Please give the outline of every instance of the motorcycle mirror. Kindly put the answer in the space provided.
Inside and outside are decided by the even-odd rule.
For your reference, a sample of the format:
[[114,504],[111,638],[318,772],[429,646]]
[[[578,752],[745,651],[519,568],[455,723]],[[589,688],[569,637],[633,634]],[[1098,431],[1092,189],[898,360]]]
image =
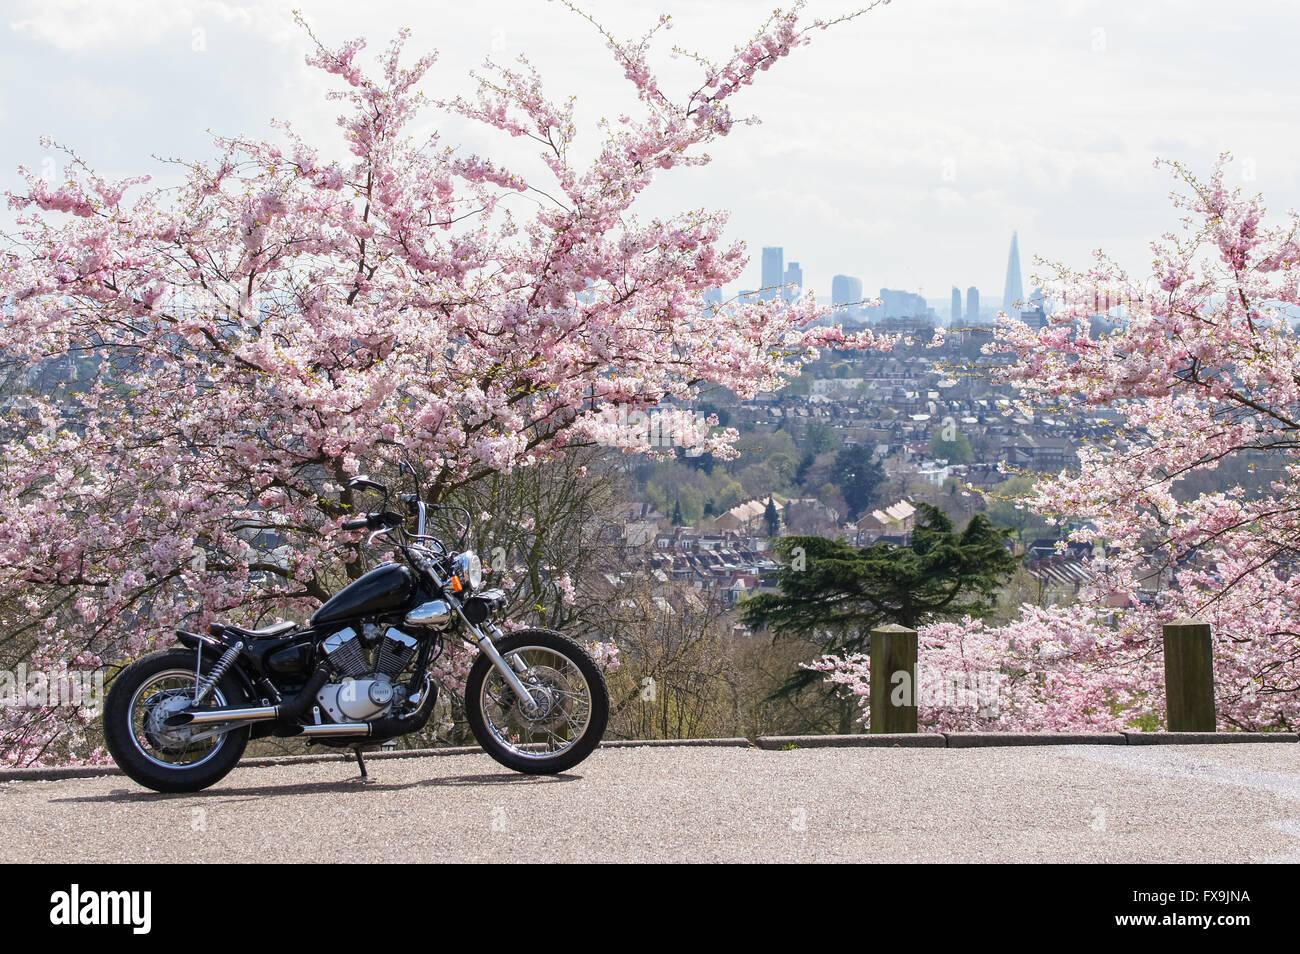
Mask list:
[[399,473],[411,474],[415,487],[415,500],[421,500],[422,494],[419,477],[414,467],[409,461],[404,459],[400,462],[399,469]]
[[350,488],[362,488],[371,489],[385,494],[389,493],[387,487],[377,482],[372,480],[367,475],[358,475],[348,481],[347,486]]

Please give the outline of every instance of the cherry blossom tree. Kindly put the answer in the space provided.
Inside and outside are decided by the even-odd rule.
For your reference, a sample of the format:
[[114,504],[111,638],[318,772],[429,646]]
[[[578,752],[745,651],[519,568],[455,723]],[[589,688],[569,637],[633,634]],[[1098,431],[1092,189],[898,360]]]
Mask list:
[[[746,121],[730,112],[736,95],[820,30],[857,15],[806,22],[800,5],[775,13],[722,63],[695,56],[699,83],[678,97],[663,87],[648,62],[653,40],[670,25],[666,17],[641,38],[623,42],[600,30],[631,94],[627,114],[597,126],[595,158],[579,161],[573,99],[551,99],[528,60],[484,68],[473,96],[432,99],[418,89],[435,57],[407,58],[405,31],[366,67],[359,38],[334,47],[314,38],[308,61],[331,79],[346,159],[277,122],[275,141],[221,137],[209,161],[184,162],[178,189],[149,189],[147,176],[109,182],[68,149],[69,179],[52,183],[24,170],[27,189],[8,195],[19,227],[0,244],[0,345],[5,363],[33,370],[63,361],[78,373],[62,390],[34,391],[7,406],[0,466],[0,595],[29,665],[95,667],[146,652],[178,625],[198,626],[218,614],[249,622],[270,613],[305,613],[362,566],[341,522],[363,504],[344,484],[359,471],[391,472],[400,458],[414,461],[436,501],[488,475],[548,461],[576,446],[604,443],[644,451],[620,426],[628,413],[671,406],[679,443],[724,456],[735,435],[688,413],[698,385],[709,381],[744,395],[781,386],[820,346],[889,347],[886,341],[812,324],[828,312],[811,300],[705,307],[702,293],[736,279],[747,259],[742,244],[723,242],[724,213],[693,208],[665,218],[639,218],[636,203],[657,175],[710,160],[702,148]],[[536,146],[546,170],[541,179],[413,131],[440,111]],[[6,708],[0,751],[24,764],[48,757],[55,738],[66,751],[87,714]]]
[[[922,629],[922,662],[934,665],[938,680],[970,670],[997,674],[1003,683],[1002,705],[981,715],[967,707],[923,706],[921,718],[936,726],[1064,729],[1163,724],[1162,623],[1188,616],[1210,623],[1213,635],[1217,708],[1220,728],[1295,729],[1300,721],[1300,343],[1293,323],[1300,315],[1300,216],[1293,212],[1269,226],[1262,201],[1226,185],[1229,158],[1225,154],[1205,181],[1178,162],[1167,163],[1182,188],[1173,195],[1182,227],[1152,243],[1151,276],[1133,276],[1101,252],[1093,266],[1081,272],[1057,265],[1052,290],[1057,306],[1040,329],[1003,315],[989,350],[1010,357],[997,373],[1019,390],[1023,412],[1108,409],[1116,426],[1112,438],[1080,447],[1078,467],[1039,479],[1025,505],[1069,529],[1068,539],[1094,543],[1096,580],[1068,610],[1025,607],[1020,619],[1004,628],[986,628],[976,621]],[[867,692],[865,659],[824,659],[815,665],[852,693]],[[1214,480],[1219,470],[1266,475],[1252,486]]]

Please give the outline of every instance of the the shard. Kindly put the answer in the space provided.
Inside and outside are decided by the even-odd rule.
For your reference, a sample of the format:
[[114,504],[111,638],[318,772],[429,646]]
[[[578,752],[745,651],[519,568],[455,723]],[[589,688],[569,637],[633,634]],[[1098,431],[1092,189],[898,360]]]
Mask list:
[[1002,311],[1008,315],[1013,316],[1017,315],[1019,311],[1018,303],[1022,301],[1023,295],[1018,244],[1018,233],[1013,232],[1010,249]]

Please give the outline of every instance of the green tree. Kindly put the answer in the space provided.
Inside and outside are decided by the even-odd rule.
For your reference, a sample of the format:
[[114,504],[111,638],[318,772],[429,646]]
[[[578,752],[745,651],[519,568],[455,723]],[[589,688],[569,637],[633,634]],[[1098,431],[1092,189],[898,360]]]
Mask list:
[[792,486],[798,470],[798,465],[795,458],[784,453],[774,453],[763,463],[777,479],[780,489],[784,490]]
[[990,520],[1013,531],[1017,539],[1024,540],[1026,535],[1047,530],[1049,525],[1043,517],[1034,512],[1022,502],[1032,491],[1036,482],[1035,478],[1027,475],[1015,475],[997,484],[985,495],[986,503],[984,509]]
[[739,471],[736,476],[744,489],[746,498],[753,498],[763,496],[775,491],[781,486],[781,480],[775,471],[765,463],[757,463],[749,466]]
[[775,506],[773,498],[769,497],[767,503],[765,511],[764,518],[769,537],[778,537],[780,530],[780,516]]
[[849,508],[849,519],[854,519],[873,502],[878,488],[885,478],[884,470],[871,449],[865,445],[855,445],[841,450],[836,456],[831,473],[831,481],[838,486]]
[[937,459],[945,459],[951,464],[968,464],[973,458],[973,451],[967,436],[954,428],[943,427],[935,431],[931,436],[929,442],[929,452],[931,457]]
[[801,459],[795,473],[795,482],[802,487],[806,481],[809,470],[815,465],[815,455],[808,451]]
[[803,448],[806,455],[815,456],[838,448],[841,442],[840,437],[828,423],[821,421],[810,421],[805,430]]
[[[779,539],[774,546],[783,564],[777,575],[778,592],[759,594],[741,605],[741,620],[753,629],[770,631],[775,639],[798,638],[816,641],[821,652],[838,654],[868,651],[871,629],[890,622],[913,628],[932,621],[982,615],[994,610],[1000,588],[1012,577],[1019,563],[1004,545],[1010,532],[977,513],[962,532],[956,534],[952,521],[937,507],[921,503],[911,544],[903,547],[882,541],[859,549],[844,541],[812,536],[790,536]],[[802,669],[791,678],[779,693],[797,692],[821,677]]]
[[671,522],[673,526],[682,526],[684,522],[680,501],[677,501],[671,518]]
[[797,461],[799,455],[794,441],[789,432],[783,429],[778,429],[770,433],[755,430],[741,434],[735,444],[739,456],[729,464],[729,469],[734,472],[756,463],[765,463],[775,455],[788,456],[793,461]]
[[713,501],[716,513],[722,513],[739,503],[745,498],[744,488],[740,482],[729,475],[720,468],[712,477],[709,485],[710,489],[709,499]]

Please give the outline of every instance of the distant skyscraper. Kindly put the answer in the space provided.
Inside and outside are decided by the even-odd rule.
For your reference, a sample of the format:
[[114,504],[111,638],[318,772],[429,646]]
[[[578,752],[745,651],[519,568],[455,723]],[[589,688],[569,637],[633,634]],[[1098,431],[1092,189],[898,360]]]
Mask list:
[[832,305],[841,306],[862,301],[862,281],[854,277],[843,275],[835,275],[832,281]]
[[761,296],[762,300],[772,300],[778,296],[778,287],[784,282],[783,247],[764,247],[762,251],[761,266],[761,283],[762,287]]
[[803,274],[798,262],[790,262],[784,271],[783,284],[790,287],[783,289],[784,300],[791,302],[795,301],[800,297],[802,290]]
[[898,318],[929,317],[930,310],[923,296],[905,291],[881,288],[879,293],[881,308],[873,312],[872,318]]
[[723,290],[720,288],[713,288],[704,293],[703,298],[706,304],[718,306],[722,304],[723,300]]
[[1020,312],[1020,319],[1031,327],[1042,327],[1046,325],[1046,297],[1041,287],[1035,289],[1029,296],[1027,307]]
[[979,290],[974,286],[970,286],[967,291],[966,318],[967,323],[972,324],[979,323],[980,317]]
[[953,285],[951,293],[951,306],[950,327],[957,328],[962,318],[961,312],[962,300],[960,289]]
[[1018,234],[1013,232],[1010,249],[1003,303],[1003,311],[1009,315],[1015,315],[1017,311],[1017,303],[1023,299],[1018,243]]

